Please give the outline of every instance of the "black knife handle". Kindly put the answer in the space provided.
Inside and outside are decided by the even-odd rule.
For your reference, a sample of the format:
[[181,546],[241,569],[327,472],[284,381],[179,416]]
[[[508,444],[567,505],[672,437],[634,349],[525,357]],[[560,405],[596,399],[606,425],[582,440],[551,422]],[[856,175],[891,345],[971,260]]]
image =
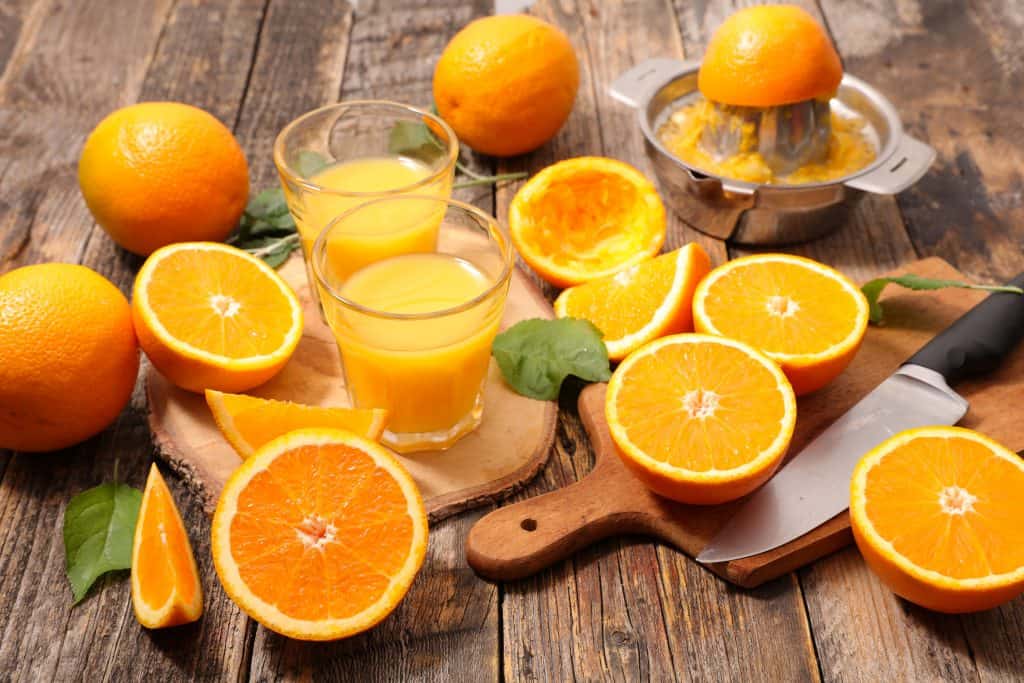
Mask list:
[[[913,355],[906,363],[920,365],[939,372],[950,383],[993,370],[1024,336],[1024,295],[1005,292],[995,292],[962,316]],[[1008,285],[1024,288],[1024,272],[1012,280]]]

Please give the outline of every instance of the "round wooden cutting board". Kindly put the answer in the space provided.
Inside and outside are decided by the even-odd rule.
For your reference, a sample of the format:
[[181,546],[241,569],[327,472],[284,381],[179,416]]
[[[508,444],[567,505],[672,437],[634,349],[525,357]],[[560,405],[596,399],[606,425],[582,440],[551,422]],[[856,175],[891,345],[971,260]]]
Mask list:
[[[435,521],[455,513],[505,497],[520,488],[537,473],[546,460],[554,439],[557,411],[556,402],[531,400],[509,390],[492,358],[485,394],[485,410],[482,425],[448,450],[398,456],[420,487],[430,519]],[[144,370],[149,401],[149,424],[161,457],[203,497],[207,511],[212,511],[224,483],[241,460],[221,435],[202,396],[174,387],[147,362]],[[348,406],[337,347],[312,300],[302,259],[295,255],[278,271],[304,302],[305,332],[295,354],[283,371],[268,383],[252,391],[252,395],[324,406]],[[502,329],[526,318],[552,318],[552,309],[521,271],[514,269]]]

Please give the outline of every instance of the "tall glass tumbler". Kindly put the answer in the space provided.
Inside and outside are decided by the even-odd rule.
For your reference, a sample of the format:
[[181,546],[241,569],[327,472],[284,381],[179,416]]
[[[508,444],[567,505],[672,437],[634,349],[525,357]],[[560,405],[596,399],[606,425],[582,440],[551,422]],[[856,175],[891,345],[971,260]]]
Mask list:
[[[507,237],[491,216],[468,204],[436,197],[406,195],[373,200],[342,215],[321,232],[313,248],[311,261],[320,292],[325,317],[335,336],[341,355],[347,391],[354,406],[389,410],[384,442],[399,452],[447,448],[479,425],[483,415],[483,392],[488,371],[491,346],[502,318],[512,271],[512,250]],[[437,246],[432,251],[385,257],[350,273],[342,254],[331,245],[345,242],[352,233],[358,234],[385,209],[389,215],[410,217],[411,224],[429,221],[438,226]],[[408,224],[396,222],[390,224],[393,231],[408,230]]]
[[[351,209],[370,200],[413,193],[442,198],[450,197],[459,145],[454,132],[442,119],[424,110],[394,102],[362,100],[337,103],[307,113],[285,126],[274,143],[274,157],[288,206],[297,226],[312,292],[318,295],[309,261],[315,239],[330,221]],[[345,243],[334,245],[345,253],[343,274],[350,274],[364,265],[390,255],[431,251],[436,247],[437,225],[413,221],[401,214],[403,206],[377,206],[375,220],[363,220],[361,230],[345,235]],[[396,232],[395,225],[405,226]]]

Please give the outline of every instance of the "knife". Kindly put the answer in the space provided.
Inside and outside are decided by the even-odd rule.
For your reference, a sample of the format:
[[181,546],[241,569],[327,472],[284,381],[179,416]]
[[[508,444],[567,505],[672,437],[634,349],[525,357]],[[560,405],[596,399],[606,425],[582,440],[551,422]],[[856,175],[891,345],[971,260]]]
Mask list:
[[[805,534],[849,507],[849,482],[856,464],[865,453],[891,436],[906,429],[935,425],[954,425],[968,410],[968,402],[949,385],[993,370],[1024,336],[1024,296],[1014,293],[993,293],[922,347],[894,373],[821,433],[748,499],[695,559],[706,564],[730,561],[771,550]],[[1011,286],[1024,287],[1024,272],[1012,280]]]

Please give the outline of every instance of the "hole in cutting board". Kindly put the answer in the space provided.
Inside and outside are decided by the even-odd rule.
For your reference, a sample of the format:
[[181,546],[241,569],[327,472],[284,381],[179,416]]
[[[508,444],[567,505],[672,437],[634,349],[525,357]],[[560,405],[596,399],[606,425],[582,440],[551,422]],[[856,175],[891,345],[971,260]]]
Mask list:
[[527,518],[522,520],[520,525],[522,529],[529,532],[535,531],[537,527],[537,523],[535,519]]

